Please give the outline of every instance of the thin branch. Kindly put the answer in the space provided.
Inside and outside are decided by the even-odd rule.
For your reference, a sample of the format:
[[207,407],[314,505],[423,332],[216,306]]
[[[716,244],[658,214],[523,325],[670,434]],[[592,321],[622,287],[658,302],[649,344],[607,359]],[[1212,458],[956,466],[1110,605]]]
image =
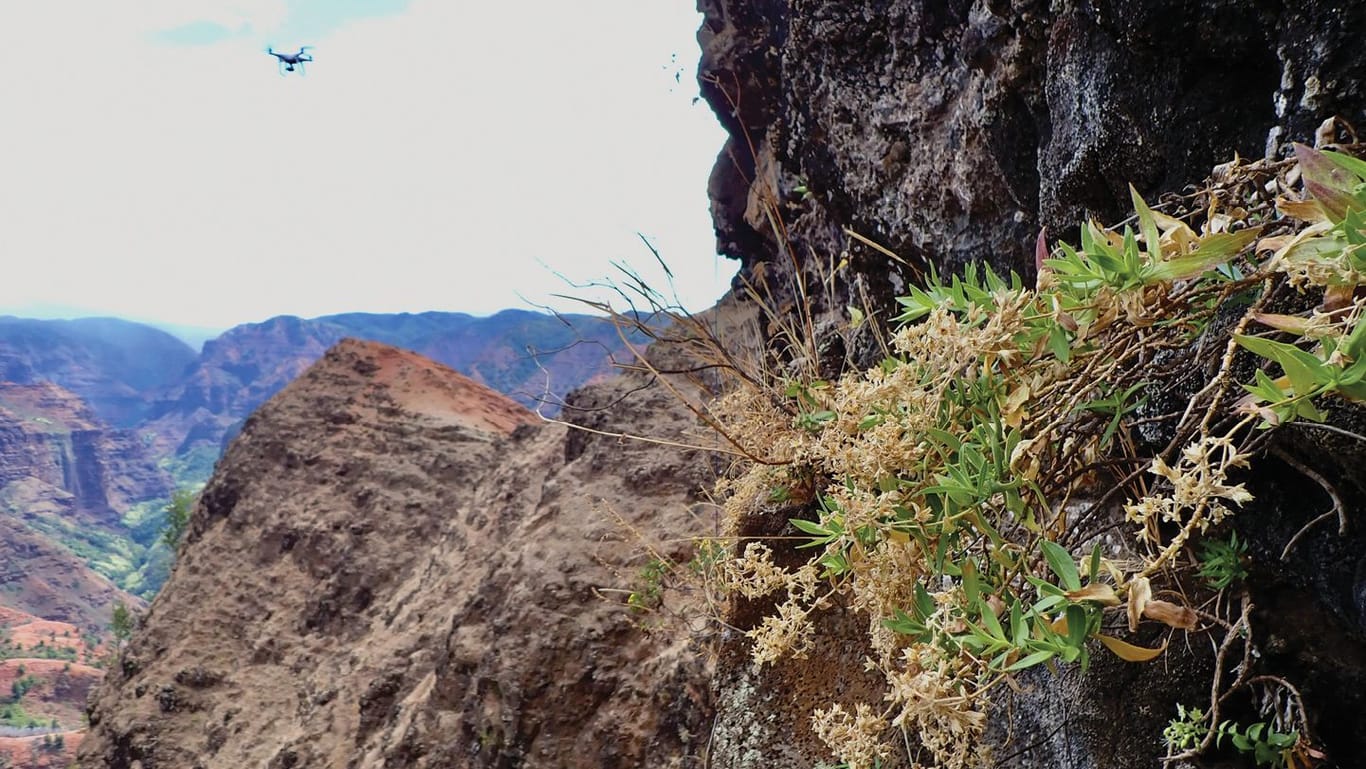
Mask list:
[[1332,432],[1346,436],[1362,442],[1366,442],[1366,437],[1354,432],[1328,424],[1302,421],[1296,421],[1289,424],[1293,427],[1317,429]]
[[1307,529],[1313,526],[1321,519],[1336,512],[1339,522],[1339,535],[1345,535],[1347,530],[1347,521],[1345,508],[1340,497],[1333,486],[1323,476],[1313,469],[1295,459],[1282,450],[1276,447],[1271,447],[1271,453],[1306,477],[1312,480],[1329,495],[1332,502],[1332,509],[1326,514],[1316,518],[1295,534],[1287,545],[1281,556],[1284,561],[1291,548]]

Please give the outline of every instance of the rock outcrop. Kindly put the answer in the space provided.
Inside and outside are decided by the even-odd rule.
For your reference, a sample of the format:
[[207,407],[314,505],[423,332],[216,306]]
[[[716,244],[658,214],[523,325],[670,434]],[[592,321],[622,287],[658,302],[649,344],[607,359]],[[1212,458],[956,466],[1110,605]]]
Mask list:
[[[794,263],[811,290],[823,375],[878,359],[874,339],[849,330],[846,305],[886,318],[898,312],[892,298],[933,268],[948,275],[973,261],[1034,278],[1034,243],[1041,229],[1075,242],[1078,224],[1088,217],[1116,223],[1129,211],[1129,182],[1151,202],[1181,193],[1233,158],[1283,157],[1291,142],[1355,140],[1355,128],[1366,124],[1366,53],[1354,32],[1366,27],[1366,5],[1322,2],[1044,2],[997,0],[896,0],[868,3],[701,0],[702,90],[731,137],[709,181],[719,250],[744,264],[738,280],[759,288],[775,309],[802,304]],[[1340,766],[1354,765],[1366,751],[1355,720],[1366,671],[1366,615],[1361,607],[1366,542],[1355,523],[1344,535],[1322,528],[1287,562],[1280,550],[1308,518],[1290,499],[1331,502],[1293,466],[1273,459],[1253,482],[1259,509],[1240,514],[1238,531],[1253,538],[1258,635],[1267,667],[1300,679],[1320,737]],[[1151,767],[1165,751],[1159,737],[1179,701],[1196,702],[1214,664],[1211,650],[1191,647],[1166,657],[1162,671],[1117,665],[1032,678],[1001,707],[1015,716],[1015,740],[997,754],[1002,766]],[[830,702],[829,693],[877,692],[861,673],[860,623],[835,612],[820,620],[827,644],[810,652],[816,663],[782,663],[768,675],[754,675],[739,640],[722,651],[717,680],[718,716],[713,767],[810,766],[831,756],[810,731],[809,712]],[[1349,518],[1360,516],[1360,447],[1315,437],[1286,440],[1290,452],[1354,493]],[[778,514],[742,534],[758,537],[799,534]],[[757,609],[736,619],[745,630],[763,616]]]
[[[600,587],[628,583],[643,548],[632,532],[648,531],[660,543],[690,532],[692,493],[704,483],[708,464],[667,446],[636,443],[539,422],[524,408],[429,360],[378,344],[345,340],[248,419],[201,496],[173,575],[90,706],[91,731],[81,746],[80,762],[87,767],[336,767],[693,766],[708,741],[705,665],[683,638],[657,643]],[[692,423],[663,388],[619,380],[580,391],[571,410],[604,432],[675,438]],[[676,557],[686,557],[686,546],[660,545]]]
[[[1336,116],[1360,124],[1366,116],[1366,56],[1354,33],[1366,23],[1366,6],[1325,2],[1177,2],[990,0],[902,0],[873,4],[803,1],[698,0],[702,13],[700,83],[730,138],[709,183],[719,251],[743,261],[742,278],[759,283],[752,266],[763,261],[780,306],[790,291],[782,274],[792,253],[812,276],[848,255],[832,302],[813,291],[819,308],[834,313],[870,298],[873,308],[890,307],[892,296],[930,266],[952,273],[968,262],[985,262],[1032,278],[1034,241],[1043,226],[1056,238],[1071,235],[1087,215],[1114,222],[1129,211],[1128,183],[1152,201],[1201,181],[1218,162],[1285,152],[1291,140],[1311,140],[1324,120]],[[849,229],[893,251],[894,259],[845,234]],[[775,237],[769,216],[782,223],[782,238]]]

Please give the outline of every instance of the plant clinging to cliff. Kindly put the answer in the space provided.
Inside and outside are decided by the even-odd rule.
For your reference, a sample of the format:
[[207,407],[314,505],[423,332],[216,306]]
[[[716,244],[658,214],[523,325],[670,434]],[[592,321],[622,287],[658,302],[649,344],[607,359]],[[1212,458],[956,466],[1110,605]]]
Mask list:
[[[1250,660],[1250,606],[1244,598],[1236,618],[1209,614],[1161,591],[1177,585],[1188,545],[1224,525],[1252,496],[1239,479],[1265,446],[1266,429],[1293,419],[1320,419],[1323,397],[1366,398],[1366,333],[1356,289],[1366,276],[1366,163],[1301,147],[1299,159],[1307,196],[1294,196],[1290,163],[1233,164],[1184,217],[1159,213],[1134,192],[1134,224],[1113,230],[1086,222],[1079,246],[1038,244],[1039,280],[1033,288],[980,269],[909,290],[881,365],[830,381],[813,377],[745,378],[710,412],[747,455],[766,458],[724,480],[720,488],[734,530],[760,512],[788,511],[804,559],[774,558],[782,539],[738,541],[717,579],[739,597],[771,597],[774,609],[748,631],[756,668],[809,652],[816,614],[838,603],[867,617],[868,665],[886,680],[883,702],[836,702],[815,712],[813,730],[853,769],[868,769],[889,756],[890,734],[903,733],[913,764],[956,768],[979,764],[986,710],[998,688],[1029,667],[1075,663],[1085,670],[1096,643],[1127,661],[1146,662],[1165,652],[1104,632],[1113,617],[1132,632],[1151,622],[1171,632],[1223,632],[1219,660],[1236,647]],[[1248,664],[1231,683],[1216,676],[1212,706],[1183,735],[1172,758],[1193,756],[1218,738],[1219,703],[1247,686],[1290,686],[1252,678]],[[1163,415],[1144,405],[1166,366],[1204,375],[1184,408]],[[1293,316],[1269,314],[1266,305],[1297,287],[1325,290],[1324,308]],[[1278,729],[1276,749],[1311,756],[1304,714],[1298,709]],[[1237,577],[1238,557],[1207,546],[1208,559],[1229,561],[1209,578],[1223,590]],[[1127,522],[1132,537],[1102,536],[1116,518]],[[1264,196],[1268,187],[1282,193],[1279,211]],[[1270,338],[1286,332],[1303,337],[1299,344]]]

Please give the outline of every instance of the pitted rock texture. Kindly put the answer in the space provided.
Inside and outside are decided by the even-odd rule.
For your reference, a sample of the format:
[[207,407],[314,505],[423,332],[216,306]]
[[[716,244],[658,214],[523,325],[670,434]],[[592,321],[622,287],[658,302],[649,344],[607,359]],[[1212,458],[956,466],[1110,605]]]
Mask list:
[[[1130,182],[1151,201],[1200,181],[1218,162],[1285,152],[1290,141],[1312,141],[1324,120],[1337,115],[1358,126],[1366,122],[1366,53],[1352,32],[1366,26],[1366,5],[1322,2],[1143,1],[887,0],[880,2],[699,0],[702,90],[731,136],[712,173],[710,190],[719,251],[743,261],[740,279],[769,286],[779,307],[792,298],[789,263],[800,262],[811,286],[838,263],[833,302],[813,291],[818,309],[835,314],[867,297],[873,310],[890,310],[893,296],[930,265],[947,275],[969,262],[984,262],[1032,278],[1034,241],[1043,226],[1055,237],[1072,235],[1086,216],[1114,222],[1128,212]],[[849,229],[893,251],[893,259],[845,234]]]
[[[860,4],[829,0],[700,0],[701,89],[730,135],[708,183],[719,251],[742,261],[738,281],[780,313],[811,305],[821,375],[874,364],[881,355],[872,336],[850,332],[847,305],[884,318],[897,314],[894,297],[933,268],[945,276],[977,262],[1033,280],[1037,235],[1072,240],[1084,218],[1115,224],[1130,210],[1129,183],[1151,202],[1189,190],[1232,157],[1284,156],[1292,141],[1350,140],[1366,121],[1366,49],[1358,42],[1366,11],[1363,3],[1099,0],[885,0]],[[1332,754],[1325,765],[1355,766],[1366,752],[1356,721],[1366,680],[1366,543],[1356,526],[1342,534],[1322,525],[1301,543],[1298,556],[1282,561],[1279,552],[1291,536],[1332,502],[1291,465],[1271,461],[1253,478],[1260,503],[1238,515],[1240,539],[1253,542],[1255,625],[1266,671],[1303,681],[1317,736]],[[1161,667],[1102,666],[1031,678],[1029,690],[1004,696],[988,729],[1002,767],[1155,767],[1163,751],[1159,735],[1180,702],[1199,703],[1212,664],[1210,650],[1196,644],[1170,655]],[[856,622],[835,611],[821,621],[839,629],[814,664],[782,663],[757,675],[750,667],[738,633],[722,651],[718,668],[715,767],[808,766],[833,758],[810,734],[809,711],[853,697],[863,660]],[[1283,449],[1336,483],[1353,521],[1365,513],[1359,486],[1363,449],[1308,434],[1291,436]],[[780,515],[741,536],[798,536]],[[758,618],[741,612],[732,624],[747,630]]]
[[[706,663],[681,639],[647,637],[634,617],[600,591],[639,571],[642,545],[631,532],[649,531],[663,542],[689,533],[694,491],[706,481],[707,463],[668,447],[588,435],[570,451],[566,426],[540,422],[520,406],[429,360],[382,345],[345,340],[246,421],[202,495],[172,577],[94,699],[80,761],[86,767],[570,767],[695,766],[708,738]],[[667,436],[692,423],[662,388],[618,381],[580,391],[570,410],[605,430]]]

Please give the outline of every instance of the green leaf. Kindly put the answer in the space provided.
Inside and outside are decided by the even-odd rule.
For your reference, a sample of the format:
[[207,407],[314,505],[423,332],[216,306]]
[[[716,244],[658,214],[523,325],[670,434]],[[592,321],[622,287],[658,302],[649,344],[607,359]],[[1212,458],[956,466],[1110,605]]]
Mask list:
[[1070,362],[1071,356],[1071,340],[1067,331],[1060,325],[1052,325],[1049,329],[1047,341],[1047,346],[1050,352],[1060,361],[1064,363]]
[[1254,227],[1234,233],[1221,233],[1205,236],[1196,250],[1186,255],[1161,262],[1150,267],[1145,277],[1147,282],[1166,280],[1176,280],[1201,274],[1234,257],[1255,240],[1261,233],[1261,227]]
[[1050,650],[1043,650],[1035,652],[1024,657],[1007,667],[1004,672],[1012,672],[1025,669],[1039,664],[1048,660],[1055,656],[1055,652]]
[[806,533],[818,536],[835,536],[834,532],[818,523],[807,521],[808,520],[794,518],[789,520],[793,526]]
[[1285,749],[1292,747],[1298,740],[1298,731],[1287,734],[1273,731],[1267,738],[1267,742],[1276,748]]
[[903,611],[899,609],[894,612],[894,618],[883,620],[883,625],[894,632],[914,638],[918,641],[922,641],[929,635],[929,631],[923,623],[912,618]]
[[1038,616],[1042,616],[1050,610],[1066,601],[1065,595],[1059,594],[1045,596],[1031,607],[1031,613]]
[[870,429],[879,425],[885,421],[885,417],[880,414],[872,414],[862,418],[858,424],[857,428],[861,431]]
[[1290,395],[1282,390],[1264,371],[1257,369],[1254,374],[1256,384],[1245,384],[1241,387],[1265,402],[1275,403],[1289,399]]
[[1359,362],[1366,358],[1366,322],[1359,321],[1343,339],[1341,348],[1344,354],[1354,361]]
[[1162,256],[1160,244],[1160,232],[1152,212],[1131,183],[1129,189],[1150,260],[1154,262],[1160,261]]
[[975,561],[971,558],[967,558],[962,565],[962,586],[965,598],[968,606],[974,606],[979,602],[980,594],[980,581]]
[[1089,624],[1086,609],[1078,605],[1069,605],[1066,610],[1066,615],[1068,623],[1068,629],[1067,644],[1074,648],[1080,649],[1084,644],[1088,634]]
[[1028,639],[1028,625],[1025,621],[1021,609],[1020,601],[1012,601],[1010,613],[1011,639],[1014,646],[1023,646]]
[[1330,150],[1319,151],[1327,160],[1331,161],[1343,169],[1355,175],[1360,182],[1366,182],[1366,162],[1353,156]]
[[850,566],[846,557],[841,553],[828,553],[819,559],[818,563],[826,568],[826,572],[825,576],[839,576],[849,571]]
[[979,603],[981,610],[981,616],[983,624],[993,637],[1004,643],[1008,643],[1004,630],[997,617],[988,604],[984,600]]
[[914,603],[913,607],[918,617],[923,621],[934,613],[936,606],[934,599],[923,586],[923,585],[917,582],[914,593]]
[[1242,346],[1256,354],[1280,364],[1289,380],[1297,396],[1312,396],[1320,386],[1332,384],[1334,380],[1333,368],[1317,357],[1293,345],[1263,338],[1235,334],[1234,338]]
[[1064,588],[1069,591],[1079,590],[1081,586],[1080,577],[1075,563],[1066,549],[1048,540],[1041,540],[1041,545],[1046,560],[1049,566],[1058,577]]

